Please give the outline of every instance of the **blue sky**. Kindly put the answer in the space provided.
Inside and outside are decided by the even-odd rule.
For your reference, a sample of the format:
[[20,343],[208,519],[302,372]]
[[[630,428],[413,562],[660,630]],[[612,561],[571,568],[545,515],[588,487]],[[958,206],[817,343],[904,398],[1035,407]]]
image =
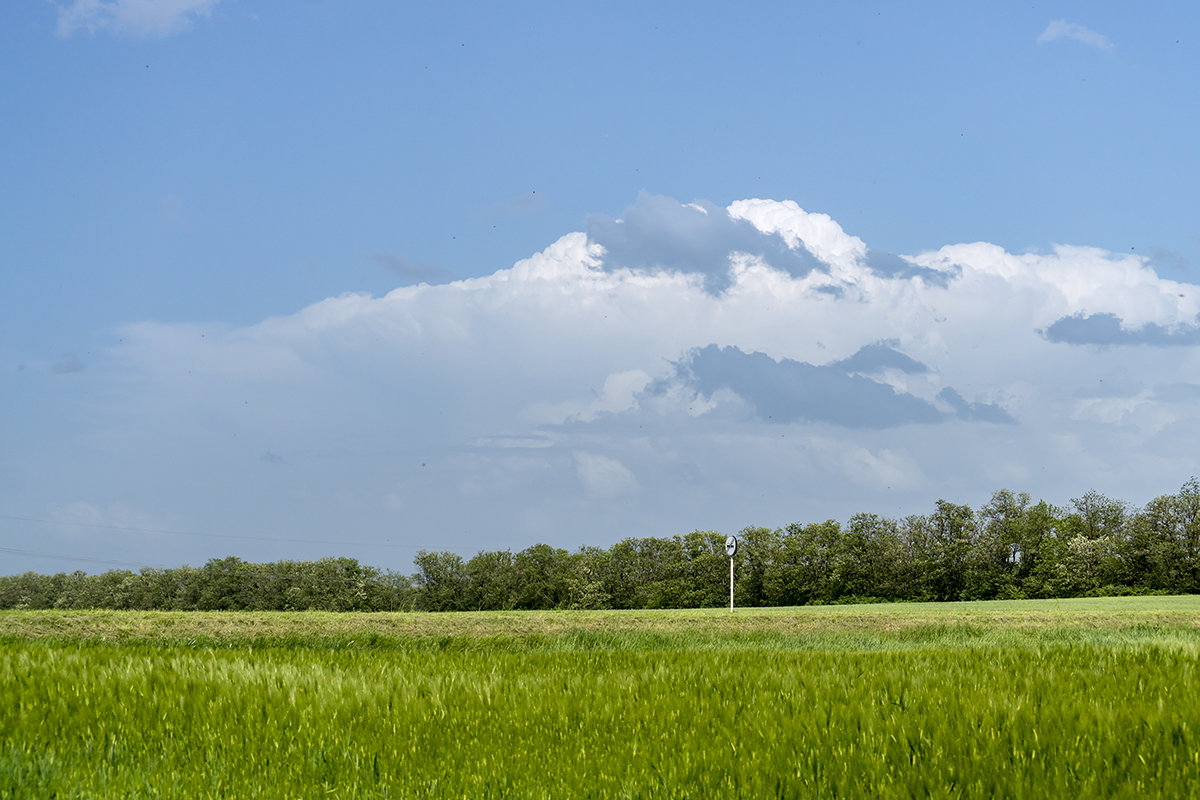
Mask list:
[[0,29],[0,320],[0,571],[190,564],[230,553],[257,560],[345,555],[404,571],[416,549],[518,549],[542,541],[571,548],[636,536],[929,510],[939,497],[977,505],[1004,486],[1061,504],[1093,487],[1139,505],[1197,473],[1190,444],[1200,429],[1200,220],[1197,215],[1198,11],[1189,3],[995,3],[511,4],[210,0],[19,0]]

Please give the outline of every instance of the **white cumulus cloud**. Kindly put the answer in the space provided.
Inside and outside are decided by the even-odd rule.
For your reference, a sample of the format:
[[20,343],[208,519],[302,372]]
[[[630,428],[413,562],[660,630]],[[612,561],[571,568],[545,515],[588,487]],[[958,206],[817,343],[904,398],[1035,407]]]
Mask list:
[[[596,219],[589,233],[569,233],[540,253],[483,278],[400,287],[381,297],[350,293],[250,326],[142,323],[121,330],[122,343],[63,384],[88,399],[86,419],[70,454],[31,452],[23,460],[77,494],[47,498],[56,508],[113,497],[190,530],[293,531],[319,541],[333,531],[355,531],[353,539],[461,549],[609,543],[619,538],[844,517],[859,511],[899,515],[927,510],[938,497],[979,505],[997,488],[1024,490],[1060,504],[1092,487],[1135,503],[1171,489],[1195,471],[1194,443],[1200,417],[1200,287],[1162,278],[1141,257],[1067,245],[1036,253],[1013,253],[983,242],[906,255],[878,254],[827,216],[763,198],[720,206],[644,196],[619,219]],[[377,564],[388,551],[358,553]]]

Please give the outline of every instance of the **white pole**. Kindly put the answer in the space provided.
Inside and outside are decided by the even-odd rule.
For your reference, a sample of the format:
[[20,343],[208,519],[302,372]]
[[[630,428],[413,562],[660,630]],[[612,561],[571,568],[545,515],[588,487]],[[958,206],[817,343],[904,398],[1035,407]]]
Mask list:
[[734,569],[733,558],[731,555],[730,560],[730,613],[734,613]]
[[727,536],[725,543],[725,550],[730,560],[730,613],[734,613],[734,567],[733,560],[737,550],[738,542],[736,536]]

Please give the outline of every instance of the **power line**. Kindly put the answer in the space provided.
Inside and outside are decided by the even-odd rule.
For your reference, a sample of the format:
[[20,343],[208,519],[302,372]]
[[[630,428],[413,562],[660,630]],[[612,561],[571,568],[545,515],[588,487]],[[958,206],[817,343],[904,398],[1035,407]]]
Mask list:
[[13,554],[45,559],[72,561],[105,565],[145,568],[154,568],[148,565],[136,562],[123,561],[76,556],[67,556],[50,554],[14,548],[0,546],[0,551]]
[[43,524],[81,527],[114,530],[125,532],[218,539],[256,541],[278,543],[297,543],[344,546],[381,547],[412,550],[418,550],[423,548],[417,545],[383,542],[339,541],[245,535],[223,534],[171,530],[156,528],[138,527],[76,521],[58,520],[4,514],[0,514],[0,519]]

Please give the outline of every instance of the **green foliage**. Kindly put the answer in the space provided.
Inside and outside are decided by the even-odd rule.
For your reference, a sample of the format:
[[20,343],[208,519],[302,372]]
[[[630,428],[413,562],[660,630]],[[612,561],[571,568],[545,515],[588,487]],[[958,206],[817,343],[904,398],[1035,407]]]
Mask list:
[[[1173,495],[1159,496],[1138,510],[1093,491],[1072,500],[1069,511],[1006,489],[998,491],[978,510],[939,498],[933,511],[896,520],[867,513],[854,514],[847,522],[794,523],[775,529],[750,525],[737,533],[741,543],[736,560],[735,602],[739,608],[841,603],[865,599],[932,601],[1094,596],[1100,593],[1200,593],[1200,480],[1192,477]],[[412,577],[365,566],[348,557],[255,564],[233,557],[211,560],[201,568],[115,570],[101,574],[18,575],[0,577],[0,608],[90,608],[234,611],[288,610],[381,611],[413,608],[434,611],[574,609],[715,608],[728,603],[728,567],[721,532],[699,530],[667,538],[626,538],[607,548],[585,547],[574,553],[540,543],[519,551],[482,551],[467,560],[455,552],[419,550]]]
[[186,566],[174,569],[115,570],[92,576],[81,572],[45,576],[29,573],[19,576],[0,577],[0,608],[23,608],[242,611],[280,610],[385,611],[411,608],[414,600],[410,578],[363,565],[351,558],[328,558],[306,562],[284,561],[265,564],[247,563],[235,557],[212,560],[199,569]]
[[610,607],[611,599],[604,589],[601,577],[604,565],[604,551],[593,547],[586,547],[571,556],[571,562],[567,570],[567,608],[575,610],[592,610]]
[[435,552],[420,550],[414,559],[414,563],[418,570],[414,577],[414,582],[417,592],[417,608],[429,611],[453,611],[466,610],[468,601],[469,574],[461,556],[449,551]]

